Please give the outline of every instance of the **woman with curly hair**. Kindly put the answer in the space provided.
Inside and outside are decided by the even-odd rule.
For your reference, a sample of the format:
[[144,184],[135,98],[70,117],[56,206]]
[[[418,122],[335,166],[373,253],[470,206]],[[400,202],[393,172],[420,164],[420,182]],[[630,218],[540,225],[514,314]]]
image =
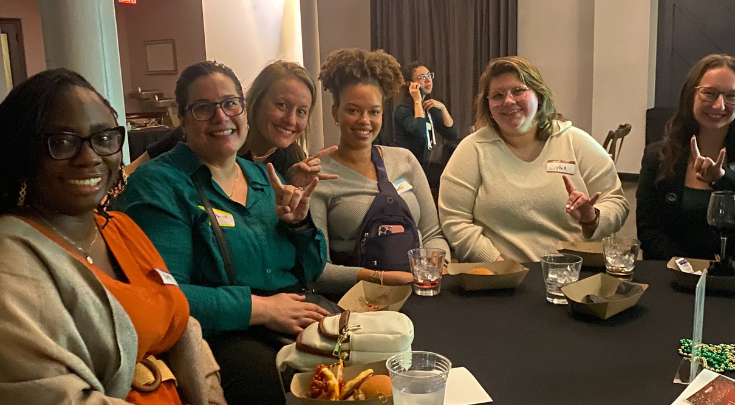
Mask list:
[[201,331],[196,322],[190,320],[187,300],[170,275],[163,260],[141,229],[126,214],[106,212],[103,203],[123,189],[122,152],[125,129],[117,125],[117,113],[83,76],[64,68],[42,72],[19,84],[0,105],[0,283],[2,290],[0,297],[0,397],[3,403],[58,404],[182,404],[206,404],[201,352]]
[[735,173],[730,166],[735,160],[735,153],[725,153],[735,150],[735,125],[731,125],[735,117],[735,57],[712,53],[693,65],[681,90],[677,111],[667,124],[664,140],[647,146],[644,154],[637,193],[637,208],[636,212],[638,234],[645,259],[668,260],[674,256],[710,259],[720,252],[720,240],[708,227],[706,215],[710,195],[713,190],[735,190]]
[[[380,192],[378,184],[378,169],[373,159],[374,148],[382,159],[389,181],[394,184],[405,183],[398,193],[405,202],[418,230],[421,244],[450,251],[440,229],[436,211],[427,180],[420,164],[410,151],[402,148],[371,145],[382,127],[383,104],[386,99],[395,95],[404,83],[396,59],[382,51],[366,52],[355,49],[343,49],[331,53],[321,67],[320,78],[324,88],[333,95],[332,117],[340,130],[339,150],[322,160],[323,172],[339,175],[339,179],[320,183],[312,196],[311,211],[314,223],[325,233],[331,257],[316,285],[322,292],[343,293],[361,279],[393,285],[410,283],[413,279],[411,273],[403,271],[389,271],[385,268],[367,268],[354,261],[354,253],[358,244],[360,227],[374,200]],[[408,259],[404,252],[402,258]]]
[[439,211],[444,232],[461,261],[493,261],[511,259],[521,262],[538,261],[542,255],[554,251],[557,241],[599,240],[620,229],[628,215],[629,208],[613,163],[606,151],[588,134],[572,125],[556,113],[551,91],[544,82],[537,68],[528,60],[515,56],[492,59],[480,78],[479,93],[475,100],[476,132],[464,139],[451,158],[442,176],[439,197]]

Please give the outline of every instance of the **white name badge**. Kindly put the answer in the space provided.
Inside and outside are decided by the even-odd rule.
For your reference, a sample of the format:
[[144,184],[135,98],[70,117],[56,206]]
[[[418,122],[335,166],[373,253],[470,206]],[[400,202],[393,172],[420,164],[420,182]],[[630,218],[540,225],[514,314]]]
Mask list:
[[[233,215],[227,212],[212,208],[220,227],[234,227],[235,223]],[[199,205],[199,208],[206,211],[205,207]]]
[[399,195],[403,193],[412,189],[413,187],[408,182],[403,179],[401,179],[393,183],[394,186]]
[[548,160],[546,171],[551,173],[574,174],[576,170],[576,164],[574,161],[550,160]]
[[178,286],[178,284],[173,276],[169,273],[157,268],[153,269],[159,274],[161,278],[164,285],[171,285]]

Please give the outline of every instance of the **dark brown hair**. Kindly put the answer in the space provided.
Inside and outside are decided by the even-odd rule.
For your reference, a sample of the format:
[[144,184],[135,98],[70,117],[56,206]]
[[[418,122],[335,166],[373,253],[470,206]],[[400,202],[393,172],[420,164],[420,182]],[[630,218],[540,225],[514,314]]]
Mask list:
[[189,86],[195,81],[201,77],[209,76],[216,73],[220,73],[230,78],[234,83],[239,96],[243,96],[243,90],[240,81],[232,70],[225,65],[214,61],[202,61],[189,66],[182,72],[176,83],[175,92],[175,97],[178,109],[178,115],[183,118],[186,112],[189,94]]
[[332,93],[335,104],[339,104],[340,93],[350,85],[359,84],[371,84],[379,88],[384,100],[392,97],[399,92],[404,82],[399,64],[394,57],[380,50],[368,52],[354,48],[337,50],[329,54],[321,67],[319,77],[324,89]]
[[676,166],[686,159],[688,159],[689,153],[690,138],[699,133],[700,127],[694,116],[693,112],[696,89],[705,73],[710,70],[721,67],[727,67],[735,72],[735,57],[723,54],[710,54],[699,61],[690,69],[686,81],[682,87],[676,111],[666,125],[663,145],[659,157],[659,166],[656,180],[659,181],[674,175]]
[[538,141],[546,141],[553,132],[553,119],[564,120],[557,112],[554,104],[552,92],[543,80],[540,73],[535,65],[529,61],[519,56],[510,56],[492,59],[480,77],[478,94],[474,102],[475,128],[478,129],[490,125],[500,134],[500,129],[490,113],[488,98],[490,82],[494,78],[507,73],[513,74],[523,83],[536,93],[539,101],[539,107],[534,119],[537,127],[535,137]]
[[[405,65],[401,69],[404,80],[404,85],[399,95],[401,102],[409,104],[413,104],[413,99],[410,94],[408,86],[413,80],[413,74],[415,69],[422,66],[426,67],[430,72],[431,70],[427,64],[420,61],[412,61]],[[428,99],[432,98],[430,93],[424,99]]]

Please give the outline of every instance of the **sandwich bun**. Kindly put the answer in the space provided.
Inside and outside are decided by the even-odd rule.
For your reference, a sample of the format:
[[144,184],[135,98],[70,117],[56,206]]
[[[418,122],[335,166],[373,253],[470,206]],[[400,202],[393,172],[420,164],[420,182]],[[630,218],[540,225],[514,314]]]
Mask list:
[[364,380],[357,389],[359,396],[365,399],[377,398],[380,396],[388,397],[392,396],[392,389],[391,378],[387,375],[372,375]]
[[468,274],[477,275],[492,275],[495,273],[490,270],[486,268],[481,268],[477,267],[479,268],[474,268],[468,272]]

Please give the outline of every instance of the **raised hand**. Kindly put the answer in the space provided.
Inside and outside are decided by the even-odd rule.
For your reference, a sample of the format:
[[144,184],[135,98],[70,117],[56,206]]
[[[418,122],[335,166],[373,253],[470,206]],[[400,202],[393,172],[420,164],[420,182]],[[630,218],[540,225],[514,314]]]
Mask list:
[[602,193],[598,192],[591,198],[581,192],[576,190],[566,175],[562,175],[565,184],[566,190],[569,196],[565,206],[565,212],[567,213],[576,221],[583,224],[589,224],[594,222],[597,218],[597,212],[594,205]]
[[297,187],[305,188],[316,178],[323,180],[337,179],[340,177],[335,174],[322,174],[321,158],[334,152],[339,148],[335,145],[325,149],[295,164],[290,168],[288,170],[285,177],[289,180],[291,184]]
[[267,167],[270,184],[275,194],[275,210],[278,217],[285,222],[295,224],[300,222],[306,218],[309,208],[309,199],[319,180],[315,177],[310,184],[304,189],[299,188],[292,185],[283,185],[272,164],[268,162]]
[[708,157],[701,156],[697,143],[696,137],[693,135],[690,141],[691,147],[691,155],[694,161],[694,168],[697,180],[710,184],[719,181],[725,174],[724,165],[726,154],[726,148],[722,148],[719,153],[716,161],[714,161]]

